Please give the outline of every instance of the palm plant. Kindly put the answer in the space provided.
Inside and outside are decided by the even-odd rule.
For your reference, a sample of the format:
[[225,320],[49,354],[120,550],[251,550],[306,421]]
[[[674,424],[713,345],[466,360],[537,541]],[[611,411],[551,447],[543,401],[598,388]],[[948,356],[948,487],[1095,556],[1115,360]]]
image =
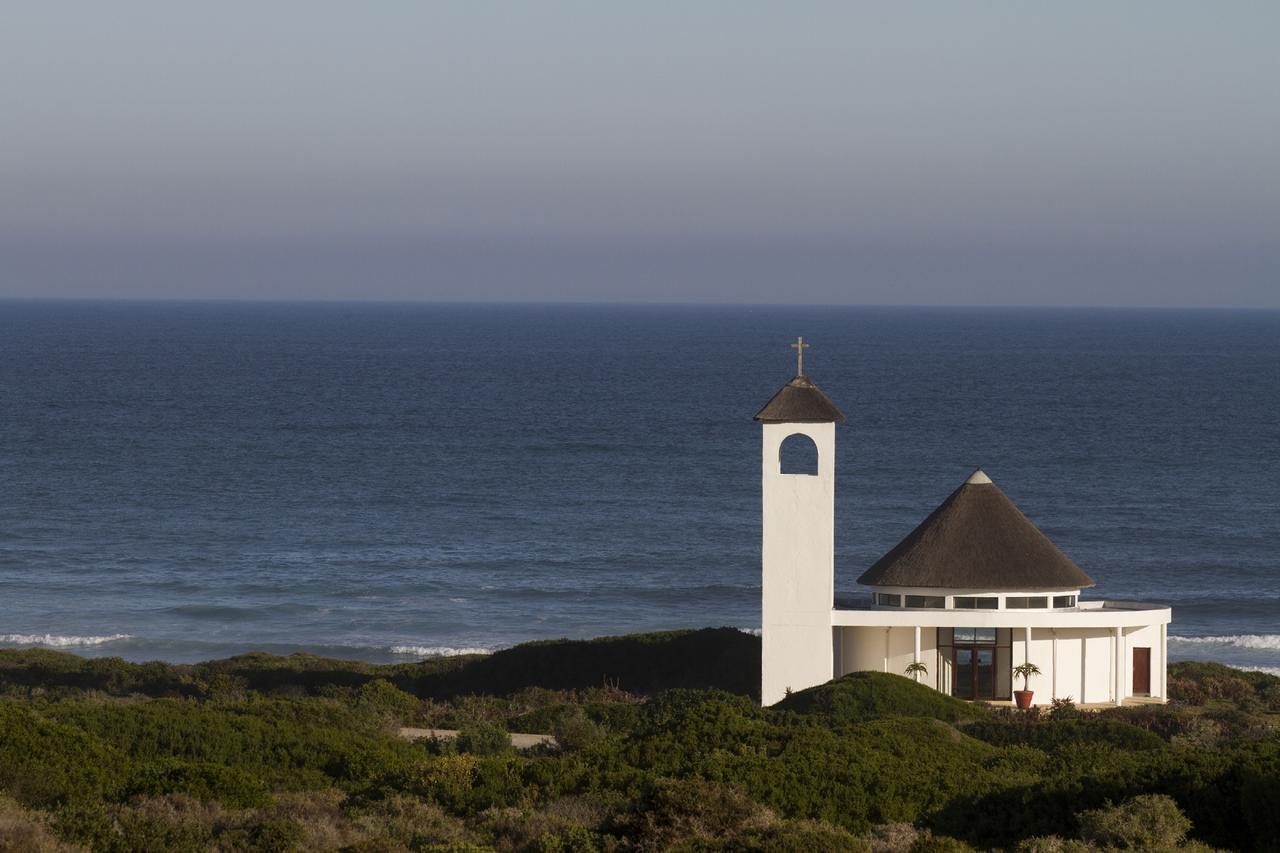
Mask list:
[[922,674],[928,676],[928,671],[927,666],[922,662],[918,661],[914,661],[905,668],[904,673],[917,681],[919,680],[918,675]]
[[1029,690],[1029,677],[1033,675],[1039,675],[1041,673],[1037,665],[1028,661],[1013,668],[1012,672],[1016,676],[1021,676],[1024,680],[1024,691]]

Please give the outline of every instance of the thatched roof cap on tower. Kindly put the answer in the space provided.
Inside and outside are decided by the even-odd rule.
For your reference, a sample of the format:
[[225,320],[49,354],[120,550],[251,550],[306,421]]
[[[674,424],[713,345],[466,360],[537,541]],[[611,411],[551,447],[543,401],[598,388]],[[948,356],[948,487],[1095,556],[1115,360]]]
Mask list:
[[796,376],[779,390],[754,417],[754,420],[770,423],[793,422],[844,422],[845,416],[835,405],[807,376],[801,374]]
[[857,579],[863,585],[991,590],[1048,590],[1094,587],[1094,580],[1056,547],[982,471],[978,469],[912,532]]

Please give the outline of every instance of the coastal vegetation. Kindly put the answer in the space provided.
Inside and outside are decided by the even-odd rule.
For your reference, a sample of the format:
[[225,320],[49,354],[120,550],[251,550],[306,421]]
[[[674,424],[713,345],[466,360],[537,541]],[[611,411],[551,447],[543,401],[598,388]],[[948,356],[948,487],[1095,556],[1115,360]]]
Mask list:
[[[713,629],[570,642],[533,643],[496,653],[383,666],[302,656],[250,655],[193,665],[139,664],[38,650],[0,650],[0,850],[479,850],[933,850],[1280,849],[1280,678],[1201,662],[1170,667],[1171,705],[1085,711],[1063,700],[1048,710],[995,709],[951,699],[898,674],[859,673],[791,695],[772,709],[757,706],[759,639],[735,630]],[[552,733],[556,743],[516,751],[508,732]],[[459,730],[457,738],[408,741],[402,727]]]

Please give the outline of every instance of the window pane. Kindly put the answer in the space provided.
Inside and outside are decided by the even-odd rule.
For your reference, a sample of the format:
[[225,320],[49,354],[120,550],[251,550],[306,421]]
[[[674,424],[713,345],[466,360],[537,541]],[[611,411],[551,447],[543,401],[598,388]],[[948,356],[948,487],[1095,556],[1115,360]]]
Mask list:
[[992,649],[981,649],[976,651],[975,657],[976,677],[976,698],[987,699],[994,699],[994,654]]
[[909,595],[905,597],[905,606],[909,608],[941,608],[945,606],[945,598],[936,596]]
[[897,594],[884,594],[882,593],[877,595],[877,603],[882,606],[889,606],[896,607],[900,606],[901,596]]
[[1027,607],[1027,597],[1006,597],[1005,602],[1006,609],[1023,609]]
[[[973,698],[973,655],[970,649],[955,649],[955,668],[953,684],[953,696],[968,699]],[[960,629],[956,629],[958,634]]]
[[1047,607],[1047,597],[1042,596],[1038,597],[1015,597],[1006,597],[1006,609],[1038,609]]
[[1047,608],[1048,604],[1047,597],[1041,596],[1039,597],[1031,597],[1027,599],[1027,607],[1031,609],[1042,609]]
[[978,609],[998,609],[998,599],[994,597],[984,597],[976,599]]
[[1076,597],[1071,595],[1066,596],[1055,596],[1053,600],[1053,608],[1070,608],[1075,606],[1076,601]]
[[969,642],[973,642],[975,633],[975,629],[971,628],[954,628],[954,640],[956,643]]
[[982,629],[974,629],[974,642],[979,643],[995,643],[996,637],[996,628],[984,628]]

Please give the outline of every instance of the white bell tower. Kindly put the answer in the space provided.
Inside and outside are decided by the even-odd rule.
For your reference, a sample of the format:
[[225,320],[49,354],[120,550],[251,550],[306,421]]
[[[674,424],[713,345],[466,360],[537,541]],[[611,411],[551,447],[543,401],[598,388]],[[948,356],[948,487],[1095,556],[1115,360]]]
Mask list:
[[[792,347],[798,350],[797,374],[754,416],[763,426],[762,459],[762,704],[771,705],[783,699],[787,692],[825,683],[834,676],[832,611],[834,603],[834,532],[835,424],[844,420],[844,415],[803,373],[803,349],[808,346],[801,337]],[[782,473],[783,445],[811,442],[816,452],[816,464],[803,473]]]

